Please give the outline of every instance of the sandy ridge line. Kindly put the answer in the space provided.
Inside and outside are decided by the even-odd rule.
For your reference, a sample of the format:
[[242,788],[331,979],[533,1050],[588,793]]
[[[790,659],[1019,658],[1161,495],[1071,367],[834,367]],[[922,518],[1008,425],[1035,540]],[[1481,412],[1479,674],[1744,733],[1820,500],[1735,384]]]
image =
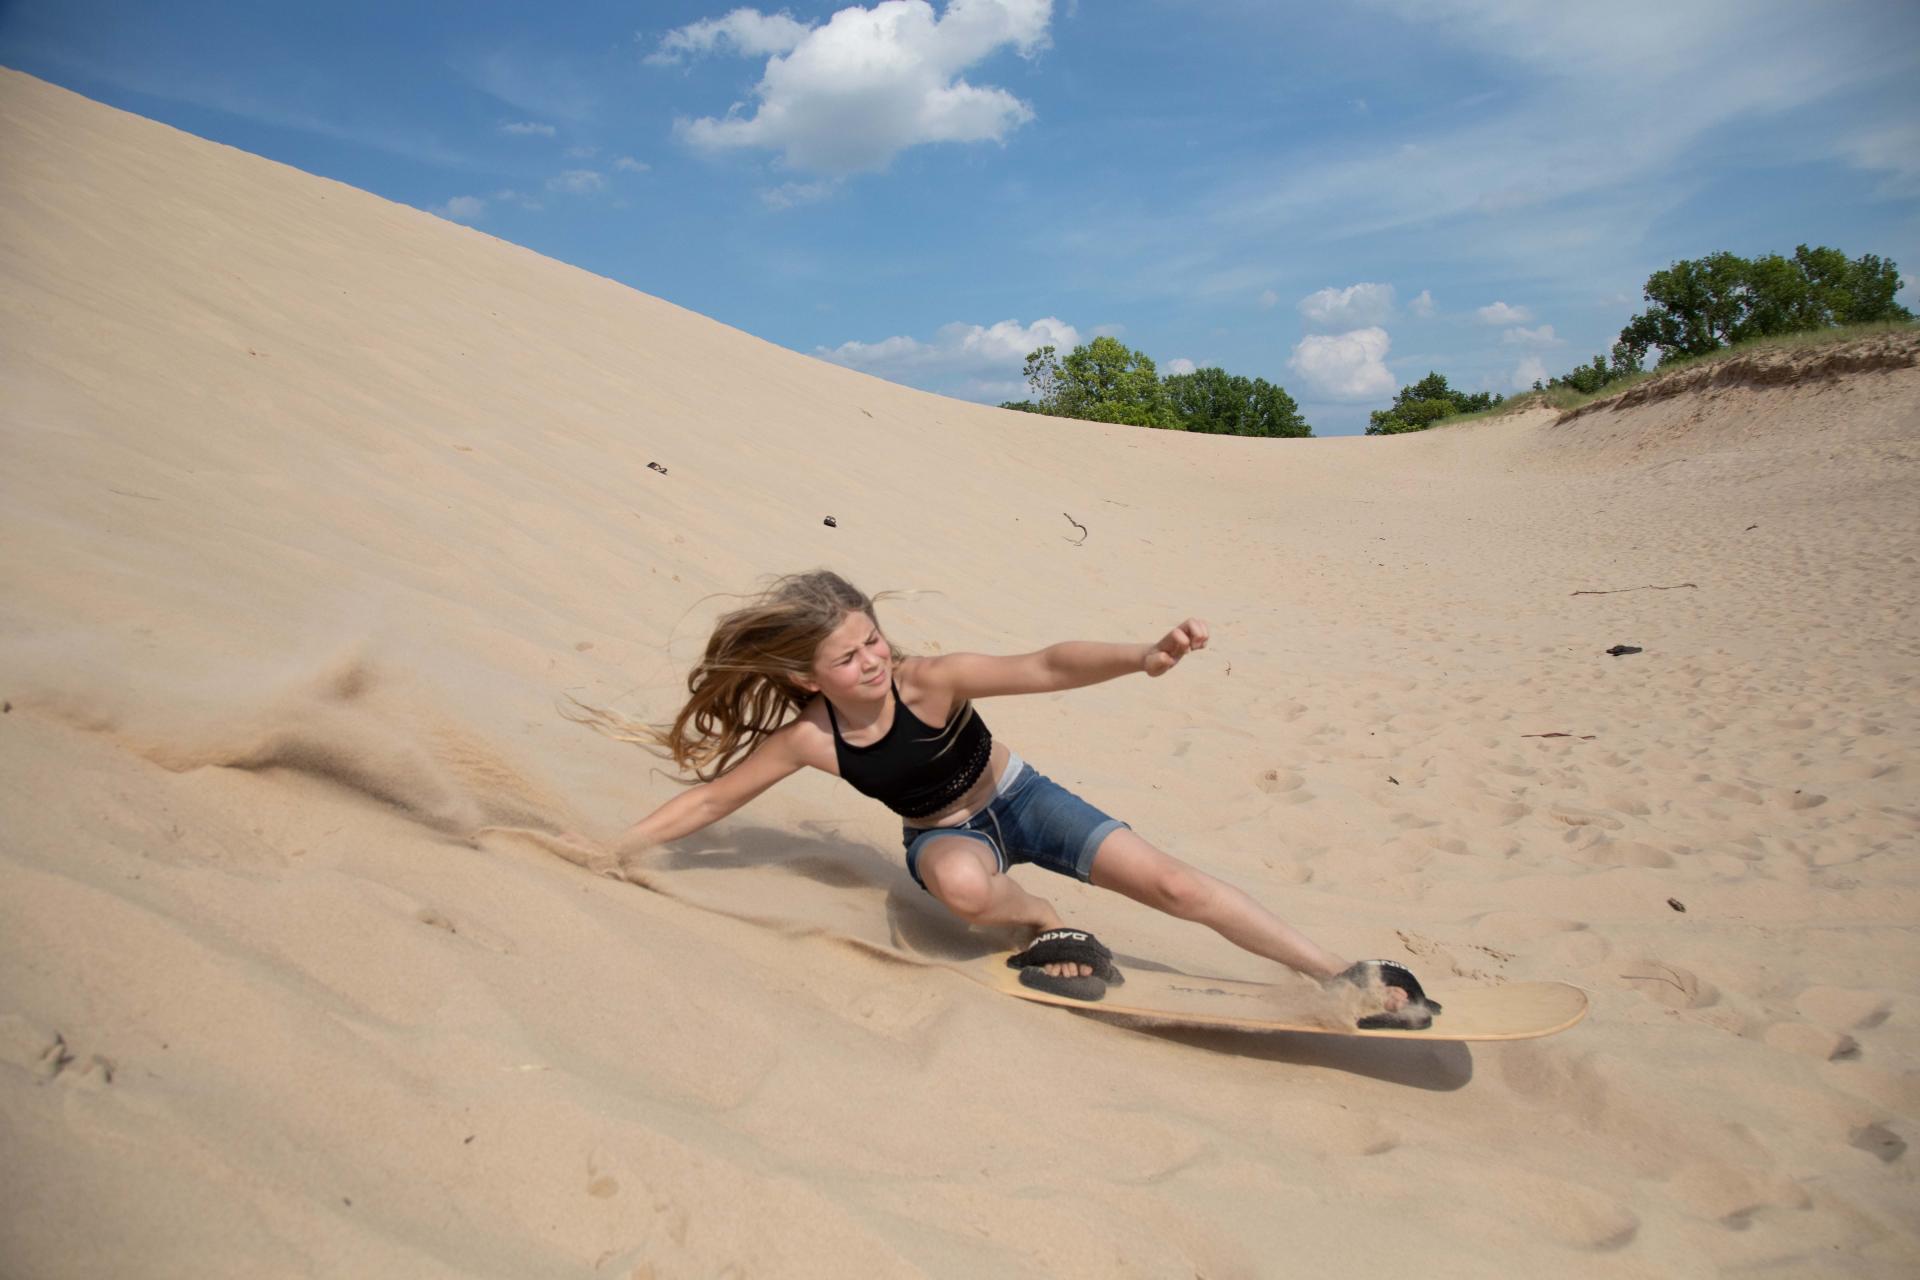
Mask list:
[[1599,409],[1621,410],[1692,393],[1733,386],[1784,387],[1839,379],[1841,375],[1895,370],[1920,366],[1920,330],[1861,339],[1824,348],[1776,348],[1694,365],[1642,382],[1613,396],[1604,397],[1564,411],[1554,421],[1558,426]]

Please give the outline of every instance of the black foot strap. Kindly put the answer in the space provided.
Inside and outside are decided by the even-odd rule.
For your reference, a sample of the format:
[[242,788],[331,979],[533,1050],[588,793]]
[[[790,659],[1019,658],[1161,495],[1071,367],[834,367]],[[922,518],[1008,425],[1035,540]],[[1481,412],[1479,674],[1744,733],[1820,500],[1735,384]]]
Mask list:
[[1032,971],[1039,966],[1062,963],[1087,965],[1093,969],[1093,977],[1104,985],[1120,985],[1125,979],[1112,962],[1112,954],[1091,932],[1065,927],[1046,931],[1037,936],[1026,949],[1008,958],[1007,966],[1028,971],[1021,975],[1024,984],[1051,991],[1033,979],[1044,978],[1051,982],[1087,982],[1085,978],[1060,979]]
[[1042,968],[1023,968],[1018,976],[1022,985],[1053,994],[1090,1002],[1101,1000],[1109,984],[1098,976],[1078,976],[1070,977],[1049,975]]
[[1385,986],[1397,988],[1406,993],[1408,1000],[1400,1009],[1364,1016],[1357,1024],[1360,1029],[1396,1029],[1423,1030],[1431,1026],[1433,1016],[1441,1012],[1442,1006],[1427,996],[1417,978],[1405,967],[1390,960],[1364,960],[1356,963],[1331,980],[1348,982],[1364,988],[1376,980]]

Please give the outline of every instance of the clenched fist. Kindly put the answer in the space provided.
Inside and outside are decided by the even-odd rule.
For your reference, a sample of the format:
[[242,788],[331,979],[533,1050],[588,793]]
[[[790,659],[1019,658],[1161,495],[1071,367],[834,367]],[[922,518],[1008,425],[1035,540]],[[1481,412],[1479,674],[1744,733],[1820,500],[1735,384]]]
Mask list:
[[1172,669],[1190,650],[1206,648],[1209,634],[1206,622],[1196,618],[1190,618],[1175,627],[1148,652],[1143,663],[1143,670],[1151,677],[1157,677]]

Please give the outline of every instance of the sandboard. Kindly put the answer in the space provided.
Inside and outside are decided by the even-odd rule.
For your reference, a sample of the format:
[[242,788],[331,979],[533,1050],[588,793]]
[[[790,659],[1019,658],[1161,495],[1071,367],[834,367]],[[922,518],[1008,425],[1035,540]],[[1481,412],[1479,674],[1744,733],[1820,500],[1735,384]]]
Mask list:
[[1019,971],[1006,966],[1009,951],[982,958],[970,974],[999,992],[1030,1001],[1099,1013],[1132,1016],[1164,1024],[1451,1042],[1517,1040],[1551,1035],[1575,1025],[1587,1012],[1587,996],[1580,988],[1558,982],[1521,982],[1494,986],[1435,989],[1430,993],[1445,1009],[1426,1030],[1376,1029],[1323,1025],[1300,1018],[1301,991],[1298,985],[1283,986],[1121,965],[1125,983],[1109,987],[1101,1001],[1088,1002],[1037,990],[1019,982]]

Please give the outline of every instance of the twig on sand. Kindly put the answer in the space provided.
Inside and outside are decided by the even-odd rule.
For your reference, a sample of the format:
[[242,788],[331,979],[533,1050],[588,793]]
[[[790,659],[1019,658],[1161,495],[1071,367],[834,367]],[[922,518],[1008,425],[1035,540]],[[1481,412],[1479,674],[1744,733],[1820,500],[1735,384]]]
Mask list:
[[1614,594],[1648,589],[1661,590],[1667,590],[1687,588],[1697,588],[1697,584],[1691,582],[1664,586],[1656,585],[1649,585],[1632,588],[1605,590],[1577,590],[1569,594],[1575,596],[1586,594]]
[[1080,530],[1082,537],[1078,540],[1068,540],[1073,542],[1073,545],[1081,545],[1085,541],[1088,534],[1087,528],[1076,520],[1069,514],[1063,512],[1063,516],[1069,520],[1074,526]]
[[1583,740],[1593,740],[1597,735],[1574,735],[1570,733],[1557,731],[1542,733],[1526,734],[1518,735],[1524,738],[1568,738],[1577,737]]

